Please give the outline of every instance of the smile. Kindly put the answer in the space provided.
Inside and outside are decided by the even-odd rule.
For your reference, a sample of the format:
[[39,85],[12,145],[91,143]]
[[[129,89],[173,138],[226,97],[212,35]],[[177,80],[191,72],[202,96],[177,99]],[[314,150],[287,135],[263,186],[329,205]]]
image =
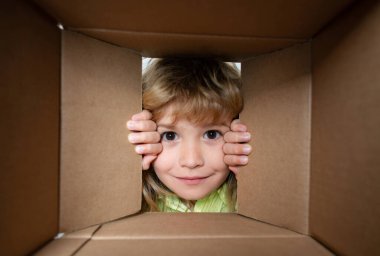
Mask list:
[[205,181],[209,176],[205,177],[175,177],[179,180],[184,183],[188,185],[197,185]]

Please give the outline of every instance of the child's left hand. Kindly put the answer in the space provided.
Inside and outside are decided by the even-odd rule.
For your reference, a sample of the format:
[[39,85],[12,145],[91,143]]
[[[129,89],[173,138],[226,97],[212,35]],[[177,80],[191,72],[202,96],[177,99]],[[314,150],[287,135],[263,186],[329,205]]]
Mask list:
[[223,147],[223,150],[225,154],[224,159],[225,164],[228,165],[230,170],[237,174],[239,168],[237,167],[248,165],[248,155],[252,152],[252,147],[248,143],[251,139],[251,134],[247,130],[247,126],[241,123],[240,119],[234,119],[231,124],[229,132],[225,133],[224,137],[225,143]]

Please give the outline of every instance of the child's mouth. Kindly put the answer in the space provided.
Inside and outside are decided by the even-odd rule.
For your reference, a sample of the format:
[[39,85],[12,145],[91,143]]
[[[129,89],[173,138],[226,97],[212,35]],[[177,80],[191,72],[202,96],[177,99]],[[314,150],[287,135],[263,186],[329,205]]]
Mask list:
[[197,177],[175,177],[178,179],[182,182],[188,185],[196,185],[201,183],[205,181],[209,176],[203,177],[195,176]]

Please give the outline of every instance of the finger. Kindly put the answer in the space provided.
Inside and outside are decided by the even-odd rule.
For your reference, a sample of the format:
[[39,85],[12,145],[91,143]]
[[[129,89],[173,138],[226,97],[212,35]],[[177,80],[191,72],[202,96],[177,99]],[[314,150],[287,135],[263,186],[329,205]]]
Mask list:
[[135,150],[137,154],[146,155],[155,155],[159,154],[162,150],[162,145],[161,143],[158,143],[154,144],[145,144],[137,145],[135,148]]
[[231,166],[244,166],[248,164],[248,156],[242,155],[244,156],[234,155],[225,155],[224,157],[224,161],[226,165]]
[[128,135],[128,141],[133,144],[152,144],[160,142],[161,136],[160,138],[160,134],[157,132],[133,132]]
[[229,131],[224,134],[224,141],[228,143],[245,143],[250,141],[251,139],[251,134],[248,132],[243,132]]
[[139,113],[135,114],[131,117],[131,120],[137,121],[144,120],[148,120],[152,119],[152,114],[151,112],[147,110],[144,110]]
[[248,130],[246,125],[243,124],[240,119],[236,119],[232,121],[230,127],[231,125],[231,129],[232,131],[241,132],[246,132]]
[[238,167],[234,166],[229,166],[229,170],[230,170],[236,175],[237,174],[239,170]]
[[151,120],[143,120],[139,121],[129,120],[127,123],[127,128],[132,131],[139,131],[143,132],[150,131],[156,131],[157,126],[155,122]]
[[142,162],[142,169],[144,170],[148,170],[151,164],[157,157],[157,155],[147,155],[143,157]]
[[225,143],[223,146],[223,150],[226,155],[248,155],[251,153],[252,149],[252,147],[248,144],[241,144],[229,143]]

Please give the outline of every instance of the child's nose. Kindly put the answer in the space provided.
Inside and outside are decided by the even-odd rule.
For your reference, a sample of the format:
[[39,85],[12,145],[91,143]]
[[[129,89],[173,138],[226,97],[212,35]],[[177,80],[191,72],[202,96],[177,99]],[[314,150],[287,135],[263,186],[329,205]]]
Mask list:
[[180,153],[179,159],[179,163],[181,167],[186,167],[192,169],[201,166],[203,166],[204,162],[201,146],[200,145],[196,143],[191,142],[189,143],[184,143],[181,148]]

